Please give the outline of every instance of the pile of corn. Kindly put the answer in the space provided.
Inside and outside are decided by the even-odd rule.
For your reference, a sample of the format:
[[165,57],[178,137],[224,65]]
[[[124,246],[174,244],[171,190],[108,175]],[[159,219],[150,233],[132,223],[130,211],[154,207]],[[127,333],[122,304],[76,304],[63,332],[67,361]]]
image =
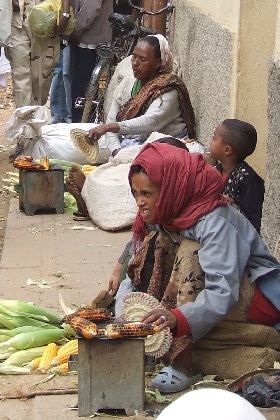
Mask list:
[[61,327],[61,315],[26,302],[17,300],[0,300],[0,374],[21,374],[30,373],[32,369],[28,364],[35,358],[48,354],[49,349],[48,345],[52,342],[55,346],[76,335],[73,329],[68,326]]
[[53,373],[62,374],[67,373],[69,369],[68,367],[68,363],[70,356],[74,354],[78,354],[78,339],[74,339],[69,341],[65,344],[60,347],[55,343],[51,343],[47,345],[41,357],[37,357],[32,360],[27,366],[33,371],[44,373],[49,372]]

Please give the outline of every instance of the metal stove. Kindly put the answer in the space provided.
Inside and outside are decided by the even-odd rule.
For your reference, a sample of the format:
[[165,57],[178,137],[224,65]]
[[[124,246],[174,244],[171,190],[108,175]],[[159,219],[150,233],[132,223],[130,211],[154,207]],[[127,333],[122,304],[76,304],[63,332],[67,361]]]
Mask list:
[[19,184],[14,187],[19,194],[19,209],[23,211],[28,215],[34,215],[37,211],[46,212],[53,210],[60,214],[64,212],[64,193],[65,189],[64,184],[64,171],[58,164],[51,164],[49,170],[41,171],[24,170],[22,169],[19,170]]

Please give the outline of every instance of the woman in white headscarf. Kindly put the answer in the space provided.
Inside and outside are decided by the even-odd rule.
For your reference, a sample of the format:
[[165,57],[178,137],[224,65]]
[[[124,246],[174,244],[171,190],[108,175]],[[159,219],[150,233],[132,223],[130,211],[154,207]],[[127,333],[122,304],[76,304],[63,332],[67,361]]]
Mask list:
[[195,138],[195,121],[194,114],[187,88],[181,79],[171,73],[173,66],[173,58],[166,38],[162,35],[152,35],[140,39],[135,48],[131,60],[133,75],[125,77],[118,86],[115,92],[113,101],[105,124],[100,125],[90,130],[88,136],[88,140],[91,144],[105,134],[105,143],[111,154],[115,156],[121,148],[137,144],[142,144],[154,130],[172,136],[182,138]]
[[[99,147],[99,162],[101,156],[114,156],[124,147],[143,144],[154,130],[167,135],[179,138],[195,138],[195,123],[194,114],[187,88],[180,78],[172,74],[173,60],[167,40],[161,35],[143,37],[138,41],[131,58],[133,76],[128,76],[123,79],[115,90],[114,97],[106,122],[91,129],[87,136],[87,142],[96,146],[97,140]],[[87,220],[94,217],[94,213],[91,208],[93,202],[96,202],[95,191],[95,174],[86,177],[78,167],[73,165],[69,172],[67,180],[68,190],[76,199],[79,211],[73,214],[74,220]],[[85,144],[87,149],[92,146]]]

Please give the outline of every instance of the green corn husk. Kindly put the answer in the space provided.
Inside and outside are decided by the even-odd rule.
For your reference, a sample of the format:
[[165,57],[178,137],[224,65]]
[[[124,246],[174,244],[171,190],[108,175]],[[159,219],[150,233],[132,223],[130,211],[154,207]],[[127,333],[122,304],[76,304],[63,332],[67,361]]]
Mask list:
[[24,350],[20,350],[15,352],[8,357],[2,364],[2,365],[6,365],[21,366],[31,361],[35,358],[40,357],[42,356],[46,346],[40,346],[42,347],[37,347],[31,348]]
[[9,375],[16,374],[30,374],[31,372],[30,368],[25,367],[21,367],[9,365],[4,365],[3,363],[1,364],[0,365],[0,374],[5,374]]
[[0,348],[8,348],[12,347],[18,350],[24,350],[29,349],[32,347],[38,347],[43,346],[50,343],[55,343],[70,335],[60,328],[55,328],[57,329],[51,328],[53,329],[46,329],[42,331],[32,331],[24,333],[18,334],[3,343],[0,343]]
[[38,331],[22,333],[16,335],[5,342],[0,343],[0,348],[8,348],[12,347],[18,350],[23,350],[35,347],[46,345],[52,342],[57,342],[70,335],[63,329],[55,328],[57,329],[45,329],[42,331]]
[[5,352],[0,352],[0,360],[1,362],[4,361],[9,358],[12,354],[16,352],[16,350],[14,349],[10,349],[8,352],[7,349],[5,349]]
[[23,326],[11,329],[0,329],[0,336],[3,335],[9,336],[7,338],[7,339],[12,337],[20,333],[36,331],[44,329],[53,329],[58,327],[48,324],[43,324],[45,325],[33,326]]
[[22,327],[27,326],[31,326],[39,328],[47,328],[49,329],[54,328],[58,328],[54,326],[45,322],[40,321],[36,319],[30,318],[32,317],[6,315],[6,314],[0,312],[0,321],[2,325],[11,330],[13,329]]
[[74,165],[81,169],[83,165],[73,162],[61,159],[56,159],[53,158],[49,159],[50,164],[56,164],[64,168],[65,169],[69,168],[73,165]]
[[0,343],[7,341],[10,337],[7,335],[2,335],[1,333],[0,338]]
[[53,324],[59,324],[61,317],[61,315],[49,310],[45,309],[24,301],[16,300],[0,300],[0,312],[4,313],[11,316],[24,316],[33,318],[39,320],[43,322],[47,322]]

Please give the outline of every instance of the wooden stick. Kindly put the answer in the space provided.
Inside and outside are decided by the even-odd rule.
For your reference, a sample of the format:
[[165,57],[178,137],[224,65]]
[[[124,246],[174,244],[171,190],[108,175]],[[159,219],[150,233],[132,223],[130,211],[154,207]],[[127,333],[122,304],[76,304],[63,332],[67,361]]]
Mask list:
[[54,389],[52,390],[40,391],[36,391],[29,393],[20,393],[17,395],[0,395],[0,400],[11,399],[28,399],[33,398],[37,396],[50,395],[59,395],[74,394],[78,394],[78,389]]

